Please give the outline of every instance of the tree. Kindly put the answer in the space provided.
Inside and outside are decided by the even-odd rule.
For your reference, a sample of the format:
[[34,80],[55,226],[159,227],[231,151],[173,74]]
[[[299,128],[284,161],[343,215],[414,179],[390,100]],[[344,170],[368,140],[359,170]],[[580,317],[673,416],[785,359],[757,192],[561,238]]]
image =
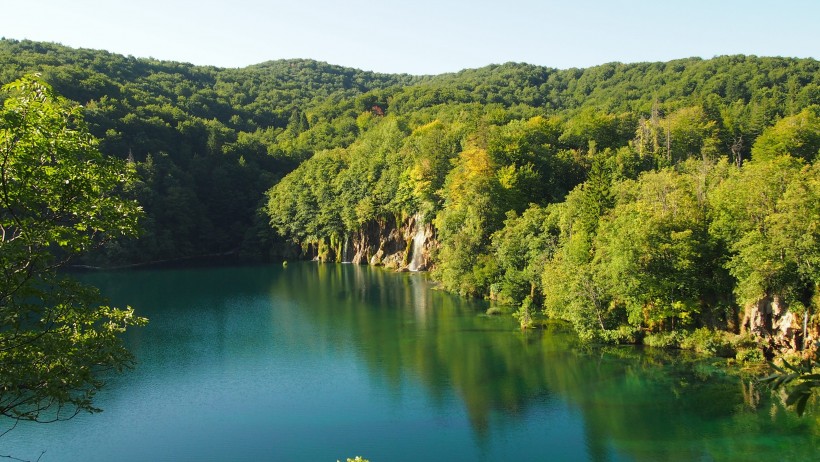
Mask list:
[[447,176],[444,187],[445,204],[435,219],[441,244],[438,263],[434,273],[446,289],[468,296],[483,296],[489,292],[489,286],[496,272],[495,261],[490,256],[490,235],[502,226],[507,203],[504,196],[506,191],[496,174],[497,166],[485,149],[470,146],[459,154],[454,167]]
[[608,277],[609,290],[618,303],[625,306],[630,324],[656,330],[668,330],[693,324],[703,308],[703,301],[719,265],[715,260],[717,253],[708,235],[705,198],[697,193],[696,176],[669,169],[659,171],[645,173],[635,182],[629,181],[619,184],[620,194],[618,203],[602,221],[596,240],[596,262]]
[[659,166],[669,166],[677,164],[691,158],[716,159],[719,155],[719,133],[716,121],[710,120],[708,115],[702,107],[698,106],[680,108],[664,118],[658,118],[656,113],[648,120],[642,120],[639,124],[634,142],[641,154],[654,156]]
[[91,399],[103,384],[99,373],[129,367],[134,361],[118,337],[127,327],[145,323],[132,310],[109,307],[96,289],[78,283],[60,272],[74,255],[113,238],[134,234],[141,211],[136,203],[122,199],[118,193],[134,174],[123,162],[103,157],[85,126],[80,109],[54,93],[51,87],[35,77],[26,77],[3,87],[5,100],[0,117],[0,415],[11,419],[44,422],[70,418],[82,411],[96,412]]
[[730,254],[727,267],[736,280],[735,292],[741,305],[749,305],[767,297],[780,296],[788,303],[797,302],[806,303],[807,294],[819,281],[817,268],[820,252],[816,246],[818,238],[816,229],[820,214],[817,204],[818,191],[817,168],[804,167],[801,161],[790,156],[782,156],[767,160],[755,159],[744,164],[742,168],[730,170],[728,178],[717,186],[710,199],[715,214],[709,232],[725,242]]
[[503,227],[492,235],[492,249],[501,273],[497,293],[491,294],[503,302],[521,304],[528,296],[531,301],[540,301],[542,290],[541,277],[546,263],[551,257],[555,247],[557,233],[554,215],[550,209],[533,205],[519,216],[513,211],[509,211]]
[[820,150],[820,107],[814,106],[806,109],[796,115],[784,118],[772,126],[765,129],[755,142],[752,151],[753,158],[759,160],[768,160],[785,154],[811,162],[817,157]]
[[619,322],[620,313],[612,309],[611,297],[604,283],[601,268],[593,264],[592,258],[595,253],[595,238],[601,216],[611,207],[608,187],[598,188],[594,186],[597,180],[591,179],[575,188],[567,196],[565,202],[548,206],[558,226],[558,238],[557,245],[550,258],[544,265],[541,284],[544,298],[544,315],[570,322],[582,340],[591,341],[600,337]]

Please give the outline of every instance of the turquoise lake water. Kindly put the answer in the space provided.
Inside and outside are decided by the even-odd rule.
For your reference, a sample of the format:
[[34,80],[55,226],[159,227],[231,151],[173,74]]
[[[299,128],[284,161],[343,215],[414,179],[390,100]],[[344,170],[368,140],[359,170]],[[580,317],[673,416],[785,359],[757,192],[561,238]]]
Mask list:
[[146,328],[133,329],[125,339],[139,362],[135,369],[111,378],[95,403],[105,411],[54,424],[20,425],[0,439],[0,455],[43,461],[334,461],[360,455],[374,462],[429,461],[679,461],[820,460],[820,417],[816,411],[800,419],[751,381],[722,376],[715,368],[663,352],[629,347],[583,349],[559,324],[541,331],[521,332],[512,316],[485,316],[488,305],[434,290],[424,274],[397,274],[364,266],[306,263],[266,266],[130,271],[84,274],[81,279],[100,287],[115,305],[131,305],[151,322]]

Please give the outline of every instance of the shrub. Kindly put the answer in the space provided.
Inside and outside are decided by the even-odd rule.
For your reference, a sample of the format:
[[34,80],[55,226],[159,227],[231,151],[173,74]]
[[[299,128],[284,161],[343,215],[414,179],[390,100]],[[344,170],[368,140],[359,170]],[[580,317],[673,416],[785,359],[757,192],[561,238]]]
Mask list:
[[735,358],[738,362],[745,364],[756,363],[765,363],[765,358],[761,349],[756,346],[752,348],[742,348],[738,349]]
[[532,299],[528,296],[523,300],[519,309],[512,315],[519,320],[522,329],[527,329],[532,327],[534,323],[531,308],[533,304]]
[[680,347],[684,349],[691,349],[698,353],[729,358],[735,357],[735,351],[728,333],[720,331],[712,331],[707,328],[699,328],[682,338],[680,342]]
[[676,331],[669,332],[662,332],[650,334],[645,337],[643,341],[644,344],[651,347],[662,348],[680,348],[681,339],[685,336]]
[[491,307],[486,310],[485,314],[490,316],[497,315],[501,314],[502,312],[501,308],[497,307],[493,306],[495,307]]
[[627,325],[622,325],[615,329],[610,329],[602,330],[600,334],[600,338],[604,343],[615,344],[636,344],[640,338],[641,332],[639,328]]

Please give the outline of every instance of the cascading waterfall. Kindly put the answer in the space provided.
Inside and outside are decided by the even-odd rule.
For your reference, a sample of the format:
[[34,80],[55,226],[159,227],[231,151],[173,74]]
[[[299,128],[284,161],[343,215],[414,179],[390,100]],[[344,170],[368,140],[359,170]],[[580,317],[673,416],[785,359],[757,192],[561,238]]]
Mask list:
[[342,254],[340,259],[341,263],[349,263],[351,262],[351,258],[349,254],[349,250],[350,236],[345,236],[345,238],[342,249]]
[[425,227],[419,216],[417,216],[415,222],[416,228],[416,232],[413,238],[412,254],[410,262],[408,266],[408,270],[414,272],[419,271],[422,261],[423,246],[425,241]]

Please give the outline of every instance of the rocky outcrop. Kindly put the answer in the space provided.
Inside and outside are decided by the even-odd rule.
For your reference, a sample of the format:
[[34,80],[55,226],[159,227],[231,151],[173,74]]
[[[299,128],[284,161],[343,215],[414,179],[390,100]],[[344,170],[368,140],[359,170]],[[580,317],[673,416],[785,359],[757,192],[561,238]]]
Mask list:
[[380,266],[400,271],[425,271],[431,268],[431,252],[437,244],[435,230],[431,223],[425,223],[418,214],[403,220],[392,218],[370,221],[352,234],[342,237],[327,237],[313,242],[300,244],[281,243],[271,251],[271,255],[286,259],[309,259],[322,262],[339,262]]
[[797,317],[794,312],[789,310],[788,306],[780,296],[775,295],[765,297],[755,303],[750,304],[746,306],[740,330],[745,333],[750,333],[768,342],[770,350],[788,350],[795,351],[802,350],[806,344],[811,344],[816,340],[813,332],[807,330],[807,326],[805,326],[803,316]]
[[421,271],[429,269],[430,263],[430,251],[435,244],[434,229],[431,224],[422,222],[420,216],[415,215],[400,223],[390,220],[369,222],[353,235],[353,244],[354,254],[351,263],[388,267],[397,270]]

